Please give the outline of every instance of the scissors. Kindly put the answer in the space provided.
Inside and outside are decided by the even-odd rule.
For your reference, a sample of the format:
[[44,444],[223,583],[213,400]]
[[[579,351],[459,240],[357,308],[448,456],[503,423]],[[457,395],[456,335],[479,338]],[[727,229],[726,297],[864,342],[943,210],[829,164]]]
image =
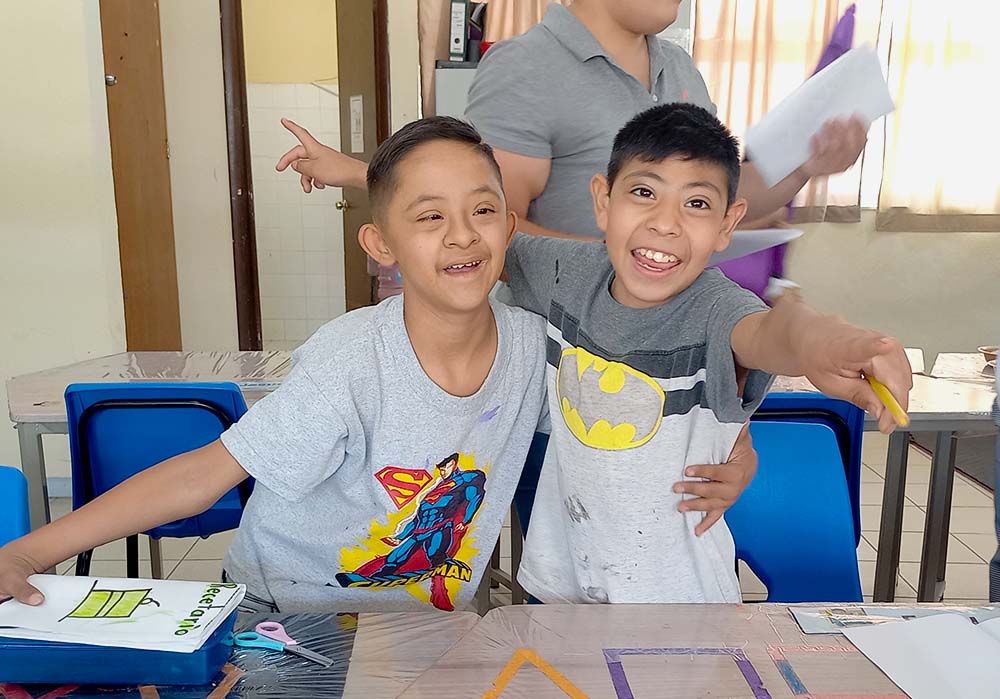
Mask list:
[[249,631],[238,633],[232,638],[237,646],[248,648],[259,648],[282,651],[297,655],[320,665],[325,668],[333,665],[333,660],[325,656],[302,647],[294,639],[289,636],[281,623],[267,621],[256,624],[255,631]]

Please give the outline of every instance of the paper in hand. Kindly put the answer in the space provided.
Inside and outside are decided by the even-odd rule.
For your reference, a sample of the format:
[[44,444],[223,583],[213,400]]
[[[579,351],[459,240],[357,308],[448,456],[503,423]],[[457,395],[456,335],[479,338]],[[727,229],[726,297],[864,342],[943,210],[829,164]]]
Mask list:
[[789,242],[801,236],[804,231],[796,229],[759,229],[755,230],[734,230],[730,245],[723,251],[713,254],[709,261],[708,265],[715,265],[730,260],[742,257]]
[[811,139],[829,119],[857,116],[867,125],[894,110],[894,105],[876,51],[868,45],[849,51],[806,81],[747,131],[745,141],[747,155],[770,188],[806,162],[811,155]]

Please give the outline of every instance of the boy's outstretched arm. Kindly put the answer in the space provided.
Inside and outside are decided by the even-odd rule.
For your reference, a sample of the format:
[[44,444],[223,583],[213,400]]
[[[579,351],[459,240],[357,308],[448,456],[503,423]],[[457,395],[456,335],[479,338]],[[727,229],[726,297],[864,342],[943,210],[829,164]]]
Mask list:
[[13,598],[33,606],[42,603],[43,595],[27,581],[30,575],[42,572],[73,556],[109,542],[205,511],[227,492],[249,476],[230,454],[221,441],[217,440],[209,445],[174,457],[137,474],[83,507],[0,548],[0,599]]
[[820,390],[830,396],[847,400],[865,409],[878,419],[880,432],[891,433],[897,425],[896,420],[878,398],[863,376],[870,376],[884,383],[905,411],[908,405],[908,395],[912,385],[912,371],[902,346],[896,339],[851,325],[836,317],[822,315],[807,306],[795,292],[785,292],[771,310],[747,316],[735,326],[732,336],[732,345],[737,364],[748,369],[758,369],[785,376],[805,376]]

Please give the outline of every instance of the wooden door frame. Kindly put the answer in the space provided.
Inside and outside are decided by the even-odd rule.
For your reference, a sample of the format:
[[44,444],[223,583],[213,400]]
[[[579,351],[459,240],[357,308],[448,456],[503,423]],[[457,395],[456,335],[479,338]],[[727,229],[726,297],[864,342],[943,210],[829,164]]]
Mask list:
[[[259,281],[254,217],[252,177],[241,0],[219,0],[222,43],[222,58],[226,114],[236,300],[239,345],[241,350],[258,350],[262,348]],[[376,92],[376,133],[379,144],[389,136],[390,98],[387,0],[373,0]],[[336,0],[343,3],[351,0]]]
[[220,18],[229,175],[229,191],[232,225],[235,289],[239,346],[240,350],[262,350],[262,330],[253,198],[253,192],[246,83],[241,0],[220,0]]
[[[179,300],[162,56],[161,51],[159,6],[154,0],[124,4],[120,1],[102,0],[99,4],[103,67],[107,84],[108,130],[110,140],[127,349],[137,351],[182,350],[182,333]],[[134,170],[140,161],[148,191],[139,184]],[[143,134],[130,133],[128,128],[139,123],[135,119],[145,120]],[[114,91],[133,90],[125,101]],[[116,75],[122,75],[127,79],[119,87]],[[145,91],[140,95],[134,91],[140,83]]]

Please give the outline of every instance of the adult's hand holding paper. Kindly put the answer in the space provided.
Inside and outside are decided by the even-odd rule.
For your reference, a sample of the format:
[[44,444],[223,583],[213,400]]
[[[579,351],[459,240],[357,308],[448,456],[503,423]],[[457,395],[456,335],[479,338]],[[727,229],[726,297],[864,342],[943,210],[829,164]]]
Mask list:
[[801,236],[804,231],[797,229],[790,229],[778,228],[771,229],[735,230],[729,245],[726,249],[711,256],[708,265],[715,265],[730,260],[739,258],[770,248],[787,243]]
[[867,124],[892,111],[894,106],[875,50],[868,45],[849,51],[806,81],[747,131],[745,141],[748,156],[769,187],[774,186],[806,162],[811,157],[811,139],[829,119],[856,115]]

